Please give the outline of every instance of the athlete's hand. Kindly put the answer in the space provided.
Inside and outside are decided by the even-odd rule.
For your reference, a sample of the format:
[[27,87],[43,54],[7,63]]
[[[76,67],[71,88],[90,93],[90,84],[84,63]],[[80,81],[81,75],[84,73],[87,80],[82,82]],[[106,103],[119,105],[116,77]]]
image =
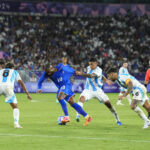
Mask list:
[[114,83],[110,80],[106,80],[106,82],[108,85],[112,85]]
[[82,75],[82,72],[76,71],[76,75],[80,75],[78,76]]
[[40,88],[39,91],[38,89],[36,93],[41,93],[42,91]]
[[123,96],[118,96],[118,99],[121,100],[126,96],[121,95]]
[[32,98],[28,93],[27,98],[30,100],[32,100]]

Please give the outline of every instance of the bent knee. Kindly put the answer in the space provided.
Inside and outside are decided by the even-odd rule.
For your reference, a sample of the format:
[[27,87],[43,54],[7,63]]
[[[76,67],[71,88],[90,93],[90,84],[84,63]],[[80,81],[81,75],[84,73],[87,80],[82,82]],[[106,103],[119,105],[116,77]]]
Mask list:
[[84,97],[86,96],[81,96],[79,102],[80,102],[84,103],[86,98]]

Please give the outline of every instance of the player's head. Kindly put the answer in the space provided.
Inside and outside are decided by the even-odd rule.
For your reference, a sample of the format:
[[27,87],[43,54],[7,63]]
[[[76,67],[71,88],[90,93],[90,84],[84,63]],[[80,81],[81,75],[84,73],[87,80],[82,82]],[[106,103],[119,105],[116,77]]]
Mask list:
[[96,68],[98,64],[97,59],[95,58],[90,58],[89,61],[89,65],[92,70],[96,69]]
[[124,59],[123,62],[123,67],[126,68],[128,67],[128,63],[127,59]]
[[14,69],[14,64],[12,63],[7,63],[5,66],[5,68]]
[[67,56],[63,56],[62,58],[62,62],[63,64],[67,64],[68,59]]
[[48,64],[47,64],[44,69],[44,70],[48,75],[52,75],[53,73],[50,71],[53,70],[53,67]]
[[118,72],[116,68],[111,67],[111,68],[108,69],[106,73],[107,73],[108,79],[113,81],[117,80],[118,76]]
[[0,59],[0,69],[6,68],[5,67],[5,63],[3,59]]

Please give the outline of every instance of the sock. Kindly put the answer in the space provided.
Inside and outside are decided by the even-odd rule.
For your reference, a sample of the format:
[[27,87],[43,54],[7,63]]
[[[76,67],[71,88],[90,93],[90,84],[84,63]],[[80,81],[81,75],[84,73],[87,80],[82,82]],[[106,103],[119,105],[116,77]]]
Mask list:
[[148,118],[146,116],[142,110],[138,107],[137,106],[134,110],[140,117],[141,118],[146,122],[149,122]]
[[114,107],[112,106],[113,107],[109,109],[112,113],[116,120],[116,121],[120,121],[117,113]]
[[61,105],[62,109],[64,113],[64,116],[69,116],[68,113],[67,105],[64,99],[60,99],[62,100],[59,100],[59,102]]
[[[124,94],[120,93],[119,92],[119,96],[122,96]],[[118,102],[121,102],[123,100],[118,99]]]
[[77,112],[85,117],[89,116],[87,114],[79,104],[75,103],[71,105]]
[[129,93],[126,97],[127,97],[129,104],[130,105],[131,104],[131,100],[130,95]]
[[[83,103],[82,102],[78,102],[78,106],[79,104],[83,109]],[[79,116],[80,115],[77,111],[77,116]]]
[[18,108],[14,108],[13,111],[14,122],[15,124],[19,124],[19,109]]

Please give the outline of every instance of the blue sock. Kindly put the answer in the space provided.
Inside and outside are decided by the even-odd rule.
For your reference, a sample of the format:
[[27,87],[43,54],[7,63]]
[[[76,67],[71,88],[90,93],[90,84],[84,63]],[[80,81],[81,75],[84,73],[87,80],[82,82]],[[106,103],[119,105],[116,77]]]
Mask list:
[[60,101],[59,99],[59,103],[60,103],[65,116],[69,116],[68,113],[67,105],[65,101],[63,100],[65,99],[61,99]]
[[75,103],[71,105],[77,112],[85,117],[87,116],[87,114],[79,104]]

